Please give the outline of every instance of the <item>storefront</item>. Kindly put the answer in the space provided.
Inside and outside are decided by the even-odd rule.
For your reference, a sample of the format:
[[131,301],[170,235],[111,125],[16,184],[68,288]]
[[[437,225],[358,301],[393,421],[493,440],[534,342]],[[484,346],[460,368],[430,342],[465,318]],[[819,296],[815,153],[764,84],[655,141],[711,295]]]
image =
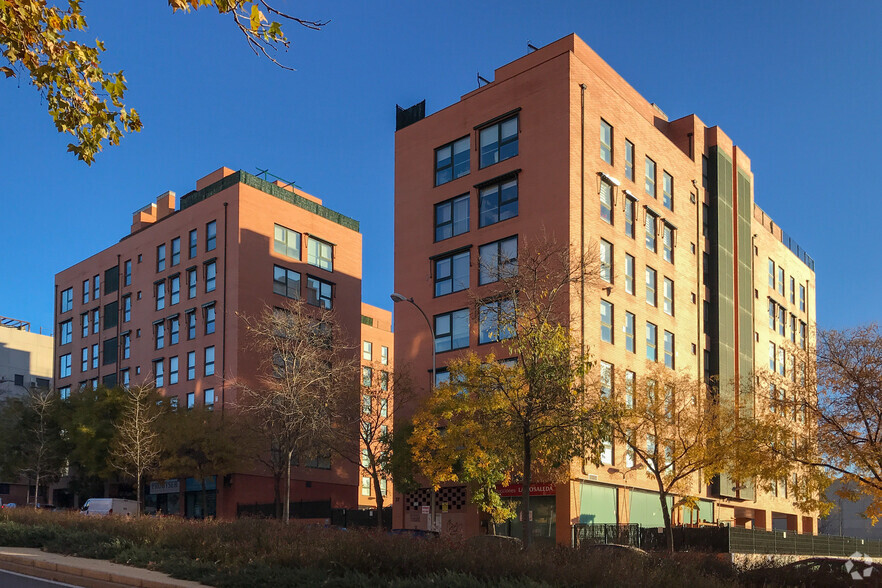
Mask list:
[[204,479],[205,485],[205,513],[203,509],[202,484],[196,478],[187,478],[185,482],[185,517],[200,519],[207,517],[216,517],[216,511],[217,494],[216,485],[216,476],[211,476]]
[[[530,510],[528,514],[533,523],[532,528],[533,542],[538,543],[554,543],[556,539],[556,489],[554,484],[530,484]],[[507,486],[498,486],[497,490],[504,501],[513,506],[517,514],[515,518],[504,523],[495,525],[495,534],[523,538],[523,522],[525,518],[522,507],[523,485],[514,484]]]
[[180,484],[178,479],[171,479],[163,481],[154,481],[150,483],[148,491],[144,498],[144,514],[171,515],[180,514]]

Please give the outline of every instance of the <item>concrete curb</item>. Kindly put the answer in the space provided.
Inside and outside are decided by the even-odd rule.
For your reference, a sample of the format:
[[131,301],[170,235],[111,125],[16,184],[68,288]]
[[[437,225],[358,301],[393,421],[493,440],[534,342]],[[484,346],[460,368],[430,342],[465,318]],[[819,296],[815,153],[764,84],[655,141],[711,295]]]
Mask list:
[[110,588],[119,586],[142,588],[195,588],[205,585],[195,582],[174,579],[160,572],[127,566],[107,561],[68,556],[46,552],[33,548],[12,548],[0,547],[0,569],[86,588]]

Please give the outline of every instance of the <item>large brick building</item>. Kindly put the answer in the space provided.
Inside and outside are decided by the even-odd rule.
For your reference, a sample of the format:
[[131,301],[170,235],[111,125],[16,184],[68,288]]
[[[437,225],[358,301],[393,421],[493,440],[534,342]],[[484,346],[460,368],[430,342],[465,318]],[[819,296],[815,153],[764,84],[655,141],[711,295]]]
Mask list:
[[[257,316],[267,307],[282,307],[287,298],[302,298],[312,305],[332,307],[349,337],[354,358],[361,334],[362,239],[358,222],[323,206],[320,199],[280,182],[271,183],[247,173],[222,168],[199,180],[177,207],[175,194],[169,191],[134,215],[130,233],[116,244],[56,275],[55,387],[64,395],[81,386],[153,383],[177,410],[203,405],[225,412],[235,406],[236,389],[227,382],[255,374],[260,362],[248,348],[242,316]],[[359,476],[356,455],[349,459],[321,459],[293,468],[292,499],[310,501],[330,499],[333,507],[357,508],[359,501]],[[255,470],[205,482],[218,516],[234,517],[239,504],[272,503],[272,482],[255,465]],[[146,500],[166,512],[198,515],[199,481],[188,479],[152,484]]]
[[[439,373],[450,359],[470,349],[481,355],[500,348],[482,334],[471,296],[482,291],[480,264],[504,251],[506,258],[547,236],[586,250],[599,251],[604,285],[587,291],[582,306],[571,297],[570,329],[584,341],[601,370],[642,372],[655,365],[721,382],[721,401],[739,404],[743,411],[768,410],[767,397],[745,393],[734,385],[768,366],[783,375],[786,342],[804,341],[815,316],[813,262],[754,202],[754,179],[749,158],[720,128],[706,125],[694,114],[670,121],[658,106],[647,101],[574,34],[497,68],[494,80],[462,96],[458,102],[425,117],[423,105],[399,111],[395,149],[395,291],[413,298],[433,320]],[[603,455],[602,467],[574,462],[568,484],[536,484],[532,515],[536,532],[567,544],[574,522],[662,524],[653,480],[629,469],[621,441]],[[815,517],[795,510],[783,485],[770,495],[749,483],[737,485],[725,477],[701,489],[699,509],[690,516],[709,522],[814,532]],[[420,316],[405,304],[395,307],[396,348],[400,365],[412,364],[416,375],[430,372],[433,342]],[[465,487],[445,487],[436,507],[444,531],[463,528],[468,535],[481,532],[478,515],[467,502]],[[396,499],[395,526],[427,529],[430,493],[426,490]],[[677,511],[673,522],[689,522],[684,512]],[[429,377],[417,383],[428,392]]]

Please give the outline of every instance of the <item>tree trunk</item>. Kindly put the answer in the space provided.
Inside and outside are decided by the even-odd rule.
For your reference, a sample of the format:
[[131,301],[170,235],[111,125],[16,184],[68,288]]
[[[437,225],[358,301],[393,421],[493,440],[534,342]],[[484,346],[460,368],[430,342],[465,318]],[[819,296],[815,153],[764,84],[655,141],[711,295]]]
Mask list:
[[282,514],[281,491],[281,475],[276,471],[274,474],[274,517],[277,519],[281,519]]
[[136,490],[137,506],[136,517],[140,517],[142,509],[142,475],[139,470],[136,477]]
[[283,506],[283,519],[285,523],[288,523],[290,519],[290,503],[291,481],[291,461],[293,457],[293,450],[289,450],[287,454],[286,479],[285,482],[285,494]]
[[35,478],[34,506],[36,507],[38,503],[39,498],[40,475],[40,471],[38,467]]
[[522,505],[522,512],[523,522],[522,529],[523,543],[525,548],[531,547],[532,541],[532,520],[530,509],[531,462],[531,440],[529,435],[525,434],[524,439],[523,474]]
[[373,480],[376,497],[377,511],[377,528],[382,531],[383,528],[383,507],[384,501],[380,484],[379,476],[375,470],[371,472]]
[[674,552],[674,542],[671,518],[671,514],[668,508],[667,498],[668,494],[664,489],[663,484],[659,480],[659,497],[661,505],[665,529],[666,549],[672,553]]

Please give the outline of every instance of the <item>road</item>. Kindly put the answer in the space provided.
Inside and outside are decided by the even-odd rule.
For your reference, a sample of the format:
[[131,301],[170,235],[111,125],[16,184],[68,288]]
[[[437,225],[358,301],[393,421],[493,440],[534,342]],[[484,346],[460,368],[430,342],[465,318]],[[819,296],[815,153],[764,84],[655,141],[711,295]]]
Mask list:
[[0,569],[0,586],[7,588],[55,588],[74,587],[72,585],[19,574]]

